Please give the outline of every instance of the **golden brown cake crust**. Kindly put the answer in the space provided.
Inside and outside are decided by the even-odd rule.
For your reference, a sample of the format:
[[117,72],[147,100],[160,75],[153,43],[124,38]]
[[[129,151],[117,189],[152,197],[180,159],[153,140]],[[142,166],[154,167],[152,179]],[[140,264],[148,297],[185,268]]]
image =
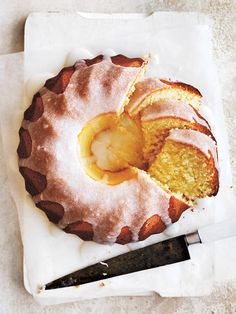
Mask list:
[[172,223],[178,221],[181,215],[185,210],[189,208],[189,206],[183,202],[179,200],[172,196],[170,199],[170,202],[169,213]]
[[139,239],[140,241],[144,240],[150,236],[151,235],[156,233],[160,233],[164,231],[166,227],[164,223],[159,215],[154,215],[148,219],[147,220],[142,227],[139,232]]
[[202,95],[198,89],[191,85],[181,82],[177,81],[173,81],[164,79],[161,79],[159,80],[165,84],[169,85],[173,87],[177,87],[194,94],[200,97],[202,97]]

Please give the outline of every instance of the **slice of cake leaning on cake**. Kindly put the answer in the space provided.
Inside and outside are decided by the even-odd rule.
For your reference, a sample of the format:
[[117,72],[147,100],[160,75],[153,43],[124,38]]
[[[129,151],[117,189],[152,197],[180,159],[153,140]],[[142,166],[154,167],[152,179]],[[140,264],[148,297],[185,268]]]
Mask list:
[[[191,207],[196,199],[216,195],[219,188],[218,163],[217,144],[212,132],[209,124],[199,112],[198,110],[201,104],[202,95],[194,86],[180,82],[174,82],[169,80],[148,78],[136,84],[136,88],[126,109],[127,112],[133,117],[140,120],[144,140],[143,149],[143,155],[146,162],[147,171],[153,179],[157,180],[159,184],[179,197],[181,196]],[[179,217],[176,217],[172,222],[177,221]]]
[[148,62],[141,58],[130,58],[120,55],[111,57],[100,55],[93,59],[78,60],[74,66],[62,69],[57,76],[46,81],[45,85],[33,98],[31,106],[26,110],[20,131],[20,140],[18,151],[20,172],[24,178],[26,188],[38,208],[44,211],[50,221],[56,224],[66,232],[74,234],[85,240],[91,240],[100,243],[114,243],[125,244],[136,241],[141,241],[153,234],[163,232],[168,225],[177,221],[185,210],[194,205],[196,199],[216,195],[219,185],[217,162],[217,145],[208,123],[198,112],[202,96],[198,90],[188,84],[166,80],[149,78],[138,82]]

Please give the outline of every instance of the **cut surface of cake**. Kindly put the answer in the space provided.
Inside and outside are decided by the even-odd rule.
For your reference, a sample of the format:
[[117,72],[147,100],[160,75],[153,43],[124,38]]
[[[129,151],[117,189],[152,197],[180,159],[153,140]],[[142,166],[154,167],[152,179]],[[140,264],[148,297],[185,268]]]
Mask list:
[[169,131],[174,128],[185,129],[190,129],[197,130],[208,135],[212,136],[209,125],[205,119],[198,113],[196,109],[184,102],[176,100],[168,99],[161,99],[153,103],[145,109],[140,112],[141,123],[144,140],[144,148],[143,146],[144,159],[148,162],[149,166],[153,161],[155,157],[160,150],[164,142],[165,138],[169,135]]
[[219,185],[217,163],[217,150],[215,141],[205,134],[194,130],[188,130],[172,129],[161,150],[148,170],[151,176],[153,177],[164,185],[167,185],[172,192],[179,194],[190,200],[194,200],[197,198],[202,198],[208,196],[216,195]]
[[152,78],[148,78],[144,80],[136,83],[134,93],[133,93],[129,103],[126,107],[126,111],[133,116],[137,115],[140,111],[153,103],[163,98],[184,101],[188,104],[190,104],[194,107],[198,108],[201,103],[202,96],[198,89],[188,84],[180,82],[176,82],[164,79]]

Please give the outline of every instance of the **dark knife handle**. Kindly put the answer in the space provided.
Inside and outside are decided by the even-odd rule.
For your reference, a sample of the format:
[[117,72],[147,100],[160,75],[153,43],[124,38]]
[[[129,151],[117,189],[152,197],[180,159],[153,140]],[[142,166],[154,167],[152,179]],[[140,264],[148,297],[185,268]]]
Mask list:
[[181,236],[161,242],[139,249],[132,251],[95,264],[62,277],[45,285],[45,290],[67,287],[89,283],[131,273],[149,269],[161,266],[179,262],[190,259],[190,257],[187,245],[185,241],[185,236]]

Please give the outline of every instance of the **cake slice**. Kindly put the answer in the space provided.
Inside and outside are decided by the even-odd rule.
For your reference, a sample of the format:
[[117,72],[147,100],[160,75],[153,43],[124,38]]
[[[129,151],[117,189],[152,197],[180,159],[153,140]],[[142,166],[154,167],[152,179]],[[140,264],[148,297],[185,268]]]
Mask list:
[[152,78],[148,78],[135,84],[135,90],[130,99],[129,103],[125,108],[128,113],[133,116],[137,115],[140,111],[155,102],[163,98],[173,99],[178,100],[184,101],[189,104],[196,108],[200,107],[202,96],[198,89],[188,84],[180,82],[176,82],[164,79]]
[[160,99],[140,112],[141,123],[144,139],[144,146],[143,150],[144,158],[148,163],[149,165],[154,161],[155,157],[162,147],[165,139],[169,134],[170,130],[174,128],[184,129],[190,129],[197,130],[210,136],[213,138],[210,129],[209,125],[205,119],[200,115],[196,109],[186,103],[182,101],[173,100],[169,99]]
[[159,154],[158,154],[148,170],[150,175],[162,184],[167,186],[173,193],[180,194],[188,200],[194,200],[197,198],[202,198],[208,196],[212,196],[217,194],[219,186],[217,163],[217,150],[215,141],[207,135],[195,130],[183,129],[173,129],[167,138]]

